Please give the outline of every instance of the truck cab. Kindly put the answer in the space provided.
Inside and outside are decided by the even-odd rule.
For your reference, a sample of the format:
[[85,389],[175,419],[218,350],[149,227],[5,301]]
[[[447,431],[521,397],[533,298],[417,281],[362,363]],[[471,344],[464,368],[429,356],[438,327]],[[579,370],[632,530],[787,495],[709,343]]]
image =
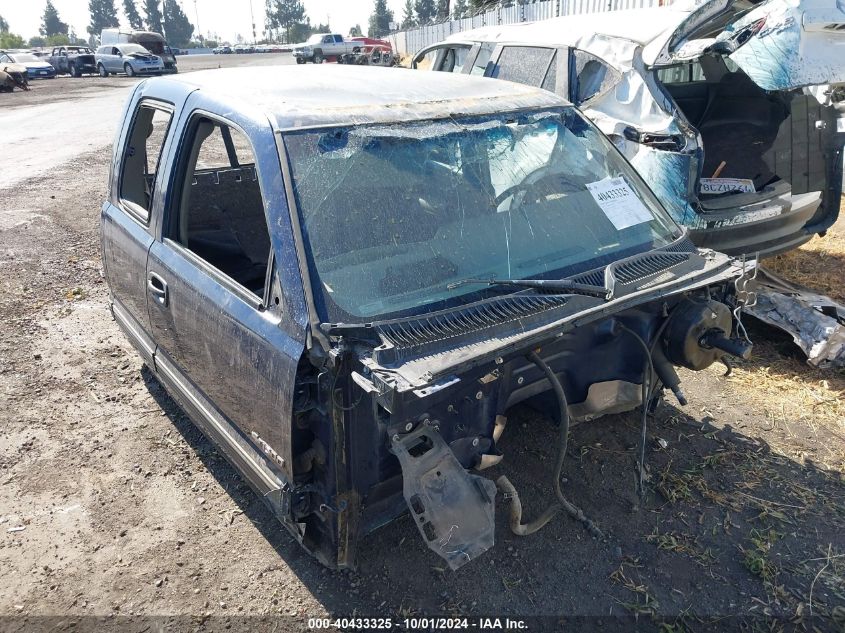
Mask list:
[[727,255],[696,249],[612,143],[562,97],[529,86],[440,73],[405,73],[385,68],[281,66],[216,70],[141,81],[128,100],[114,148],[107,198],[100,213],[103,262],[113,316],[158,380],[232,463],[304,548],[329,567],[354,568],[359,539],[409,510],[424,543],[455,570],[493,547],[497,488],[513,501],[513,486],[484,475],[490,465],[508,471],[501,435],[518,444],[519,429],[505,429],[510,406],[531,401],[549,412],[551,441],[558,437],[558,491],[569,422],[650,406],[666,386],[684,401],[673,365],[702,370],[726,353],[746,355],[749,346],[733,334],[742,300],[733,292],[744,269]]

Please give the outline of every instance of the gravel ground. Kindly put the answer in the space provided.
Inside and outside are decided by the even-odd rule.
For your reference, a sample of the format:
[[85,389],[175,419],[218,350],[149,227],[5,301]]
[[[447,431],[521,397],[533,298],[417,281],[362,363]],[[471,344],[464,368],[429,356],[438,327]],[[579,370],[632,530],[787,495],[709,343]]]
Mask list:
[[[303,553],[228,464],[200,434],[147,371],[111,319],[100,264],[98,226],[110,155],[105,148],[69,159],[43,175],[0,190],[0,526],[0,630],[55,624],[38,616],[63,616],[65,625],[84,616],[185,616],[176,629],[228,624],[237,628],[242,616],[279,615],[267,625],[276,630],[305,630],[310,616],[474,615],[584,617],[582,628],[635,624],[607,617],[624,615],[644,629],[769,628],[768,617],[788,618],[792,627],[836,631],[845,625],[845,484],[841,470],[827,467],[830,446],[845,446],[843,426],[812,424],[801,418],[778,419],[749,392],[754,386],[723,377],[721,367],[682,376],[691,404],[682,411],[667,403],[649,429],[649,495],[641,501],[634,492],[638,415],[610,416],[572,430],[565,491],[609,536],[603,543],[591,539],[579,524],[560,518],[530,538],[511,535],[500,499],[495,549],[453,573],[425,545],[406,516],[363,539],[359,567],[355,572],[329,572]],[[508,474],[521,493],[529,518],[542,510],[548,499],[554,430],[543,413],[520,407],[511,412],[502,465],[488,475]],[[4,160],[49,148],[47,139],[27,146],[0,148]],[[745,372],[766,371],[766,359],[743,366]],[[57,79],[53,84],[81,85],[89,80]],[[54,89],[38,85],[24,100]]]

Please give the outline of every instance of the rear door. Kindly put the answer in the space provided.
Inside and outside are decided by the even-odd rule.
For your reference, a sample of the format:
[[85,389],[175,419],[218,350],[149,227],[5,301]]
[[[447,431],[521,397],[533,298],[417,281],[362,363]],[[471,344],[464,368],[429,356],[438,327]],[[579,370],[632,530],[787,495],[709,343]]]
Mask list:
[[[148,301],[151,325],[157,342],[156,368],[164,378],[194,402],[209,402],[197,408],[207,424],[221,426],[213,420],[219,415],[262,452],[292,481],[290,425],[296,369],[304,344],[286,325],[292,312],[281,291],[271,246],[263,192],[275,186],[265,204],[275,212],[286,211],[280,185],[279,160],[269,123],[265,128],[195,109],[185,124],[178,157],[173,166],[160,238],[152,243],[147,267]],[[185,109],[190,110],[193,96]]]
[[148,317],[146,267],[148,252],[154,238],[154,227],[151,221],[151,203],[160,184],[159,165],[173,117],[173,105],[164,101],[146,97],[142,88],[134,98],[134,104],[129,113],[130,119],[117,143],[113,161],[109,200],[103,206],[101,217],[101,239],[103,250],[103,265],[111,292],[112,309],[115,319],[148,363],[152,364],[154,349]]
[[106,56],[106,68],[111,72],[122,72],[123,68],[121,62],[121,56],[118,47],[112,47]]

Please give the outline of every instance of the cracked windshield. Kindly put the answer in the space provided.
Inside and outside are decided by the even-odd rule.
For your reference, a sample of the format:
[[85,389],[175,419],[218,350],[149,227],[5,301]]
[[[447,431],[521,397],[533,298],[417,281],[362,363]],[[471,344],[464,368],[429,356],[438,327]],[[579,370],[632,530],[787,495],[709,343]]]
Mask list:
[[669,243],[680,234],[652,194],[608,142],[572,108],[560,111],[524,113],[393,126],[350,127],[287,134],[284,138],[292,170],[294,190],[319,311],[324,321],[362,321],[440,310],[494,293],[514,292],[513,288],[497,287],[486,291],[471,287],[449,288],[449,284],[467,278],[495,279],[560,278],[595,268],[625,255],[641,252]]

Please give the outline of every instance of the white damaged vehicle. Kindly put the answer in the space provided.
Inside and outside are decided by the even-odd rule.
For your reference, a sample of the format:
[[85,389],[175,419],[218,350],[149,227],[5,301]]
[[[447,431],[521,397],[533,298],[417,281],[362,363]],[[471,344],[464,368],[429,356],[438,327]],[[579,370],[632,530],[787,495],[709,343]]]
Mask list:
[[842,152],[845,145],[845,0],[710,0],[701,4],[681,3],[670,7],[570,16],[533,23],[488,27],[461,33],[416,54],[413,67],[486,76],[540,86],[564,96],[582,109],[620,148],[679,222],[687,226],[696,244],[735,255],[760,253],[761,257],[787,251],[824,232],[837,220],[842,189]]

